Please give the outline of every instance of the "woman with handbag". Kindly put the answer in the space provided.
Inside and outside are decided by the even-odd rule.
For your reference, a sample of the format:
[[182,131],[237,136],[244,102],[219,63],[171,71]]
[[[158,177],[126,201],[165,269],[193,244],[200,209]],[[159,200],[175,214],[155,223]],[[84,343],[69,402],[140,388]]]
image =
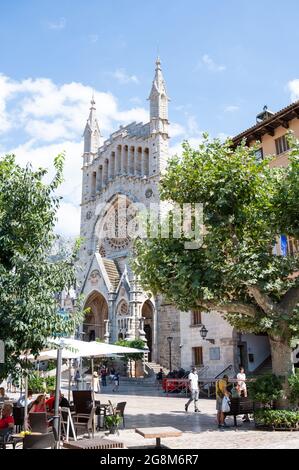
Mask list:
[[[228,376],[224,374],[223,378],[219,379],[216,383],[216,401],[217,419],[218,427],[221,428],[226,427],[226,425],[224,421],[225,419],[225,412],[226,412],[230,411],[224,411],[224,409],[228,409],[229,404],[228,403],[229,397],[229,393],[227,389],[228,380]],[[225,400],[223,399],[226,398]]]

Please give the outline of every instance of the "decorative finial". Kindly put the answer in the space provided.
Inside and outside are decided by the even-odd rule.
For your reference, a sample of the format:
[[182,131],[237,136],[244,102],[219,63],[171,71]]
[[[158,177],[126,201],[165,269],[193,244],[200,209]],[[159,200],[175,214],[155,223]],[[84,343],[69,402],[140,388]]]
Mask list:
[[158,54],[156,61],[156,65],[157,67],[155,68],[160,69],[161,67],[161,61],[159,56]]
[[93,89],[91,103],[92,107],[96,104],[95,101],[94,95],[94,91]]

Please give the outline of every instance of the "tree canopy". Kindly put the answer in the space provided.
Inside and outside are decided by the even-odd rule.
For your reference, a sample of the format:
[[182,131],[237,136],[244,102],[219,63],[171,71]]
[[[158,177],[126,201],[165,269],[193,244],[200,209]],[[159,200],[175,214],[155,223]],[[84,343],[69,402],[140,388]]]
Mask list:
[[282,234],[299,239],[299,143],[290,137],[291,145],[289,164],[286,168],[270,167],[271,158],[260,161],[256,159],[256,147],[248,147],[243,143],[234,149],[231,141],[210,140],[206,134],[198,149],[192,149],[188,143],[184,142],[182,158],[175,157],[170,160],[166,173],[162,178],[160,186],[161,199],[182,205],[188,203],[203,203],[204,238],[202,246],[194,250],[185,249],[186,238],[162,237],[136,241],[136,257],[133,263],[134,270],[140,277],[144,287],[155,294],[160,293],[184,311],[197,307],[207,311],[213,310],[222,313],[228,321],[240,331],[269,333],[274,370],[279,373],[287,373],[293,371],[290,346],[299,339],[299,254],[276,255],[275,246]]
[[35,172],[29,164],[24,168],[17,164],[13,155],[3,157],[0,161],[0,338],[5,344],[5,363],[1,371],[2,376],[14,370],[19,361],[19,356],[25,352],[36,354],[46,346],[47,339],[54,335],[73,333],[83,317],[79,311],[70,313],[67,318],[62,318],[58,312],[57,294],[75,282],[75,253],[68,257],[54,262],[48,257],[55,238],[54,228],[60,199],[55,193],[62,181],[64,157],[62,153],[54,161],[56,173],[49,185],[44,182],[47,170],[39,169]]

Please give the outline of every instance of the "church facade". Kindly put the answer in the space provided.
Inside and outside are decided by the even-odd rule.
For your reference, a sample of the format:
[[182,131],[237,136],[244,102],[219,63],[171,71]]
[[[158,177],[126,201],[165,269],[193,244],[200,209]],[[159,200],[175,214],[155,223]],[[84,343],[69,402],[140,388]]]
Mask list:
[[168,96],[159,58],[156,62],[155,74],[149,97],[150,113],[150,121],[146,124],[134,122],[126,126],[122,126],[115,132],[100,146],[101,132],[96,116],[95,102],[92,98],[89,117],[84,131],[84,146],[82,175],[81,236],[83,240],[80,254],[81,268],[79,275],[79,284],[85,300],[85,308],[89,308],[82,327],[84,339],[91,340],[98,338],[112,343],[120,339],[132,339],[139,338],[145,341],[149,349],[149,361],[168,365],[168,346],[165,338],[172,336],[173,366],[180,367],[180,323],[178,311],[173,312],[173,307],[164,303],[161,298],[149,297],[143,291],[130,267],[130,258],[132,254],[133,240],[127,233],[128,226],[134,218],[135,205],[142,204],[147,207],[154,203],[159,204],[158,185],[161,173],[165,167],[169,153]]

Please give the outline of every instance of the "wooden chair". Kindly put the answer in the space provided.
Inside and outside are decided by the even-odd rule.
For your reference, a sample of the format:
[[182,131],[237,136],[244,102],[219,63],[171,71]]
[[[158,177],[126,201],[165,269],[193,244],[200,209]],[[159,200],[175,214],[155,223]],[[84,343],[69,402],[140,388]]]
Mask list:
[[55,441],[53,433],[46,433],[48,434],[32,435],[26,435],[24,438],[23,445],[23,449],[46,449],[48,448],[53,449],[55,445]]
[[16,427],[16,432],[20,432],[22,429],[24,425],[24,413],[25,409],[24,407],[14,406],[13,409],[13,413],[14,423]]
[[32,432],[38,432],[44,434],[48,433],[49,431],[48,423],[47,418],[47,413],[45,412],[35,412],[33,413],[29,413],[28,418],[30,428]]
[[89,438],[90,438],[90,434],[91,432],[93,438],[94,436],[94,424],[96,407],[92,407],[92,408],[89,414],[81,413],[77,413],[73,415],[73,421],[76,432],[78,429],[82,429],[88,433]]
[[123,428],[125,428],[125,418],[124,413],[125,407],[127,402],[118,402],[116,406],[116,415],[117,413],[120,417],[121,416],[123,424]]
[[92,394],[90,390],[82,390],[84,391],[73,390],[73,397],[74,407],[76,414],[81,413],[85,414],[89,414],[93,405]]
[[6,445],[10,443],[14,446],[14,444],[11,438],[12,432],[13,434],[13,429],[9,428],[1,430],[0,431],[0,449],[6,449]]

